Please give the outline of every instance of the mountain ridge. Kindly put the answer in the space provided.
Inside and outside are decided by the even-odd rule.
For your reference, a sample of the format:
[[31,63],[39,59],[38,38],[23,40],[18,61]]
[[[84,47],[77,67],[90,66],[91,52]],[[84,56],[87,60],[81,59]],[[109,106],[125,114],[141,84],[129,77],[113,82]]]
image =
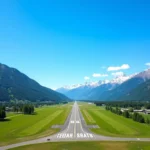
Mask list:
[[6,65],[0,63],[0,101],[9,101],[12,99],[16,99],[34,101],[38,100],[45,101],[45,100],[50,101],[55,101],[68,100],[68,98],[62,94],[52,90],[48,88],[41,85],[37,82],[18,70],[14,68],[11,68]]
[[139,86],[132,90],[128,93],[120,97],[119,99],[124,100],[140,100],[149,101],[150,99],[150,79],[145,82],[139,85]]
[[141,72],[138,74],[137,74],[130,79],[124,82],[118,87],[109,92],[106,92],[101,95],[100,99],[107,100],[120,100],[119,96],[120,98],[121,96],[126,94],[132,90],[137,87],[141,84],[150,79],[150,68],[149,70]]

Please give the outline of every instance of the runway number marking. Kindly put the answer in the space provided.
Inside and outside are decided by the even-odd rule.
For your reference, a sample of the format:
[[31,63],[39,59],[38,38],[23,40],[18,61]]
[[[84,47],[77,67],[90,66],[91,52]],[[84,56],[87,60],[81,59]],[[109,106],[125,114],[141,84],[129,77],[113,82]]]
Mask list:
[[67,134],[63,133],[65,134],[59,134],[58,133],[57,138],[63,138],[61,139],[66,138],[73,138],[73,134],[71,133],[70,135],[69,133]]
[[85,134],[81,133],[77,133],[77,138],[93,138],[93,135],[92,134],[84,133]]
[[[62,139],[68,139],[66,138],[70,139],[68,138],[73,138],[73,134],[71,133],[61,133],[63,134],[59,134],[58,133],[57,138]],[[77,133],[77,136],[75,137],[80,138],[93,138],[93,135],[88,133]]]
[[74,121],[71,121],[71,124],[74,124]]

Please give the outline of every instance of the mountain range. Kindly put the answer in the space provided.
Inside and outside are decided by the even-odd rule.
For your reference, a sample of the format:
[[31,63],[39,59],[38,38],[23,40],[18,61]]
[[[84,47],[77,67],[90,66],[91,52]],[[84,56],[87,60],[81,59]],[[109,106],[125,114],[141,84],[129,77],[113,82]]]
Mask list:
[[40,84],[35,81],[27,76],[16,69],[15,68],[11,68],[5,65],[0,63],[0,101],[8,101],[16,99],[20,100],[39,101],[50,101],[57,102],[62,101],[69,100],[68,97],[64,96],[64,95],[50,89],[40,85]]
[[[79,100],[102,100],[100,101],[109,100],[139,100],[139,96],[138,92],[140,91],[140,88],[142,92],[140,94],[140,99],[145,99],[143,96],[150,99],[150,96],[145,96],[146,95],[150,95],[149,91],[150,85],[149,86],[150,74],[150,69],[140,73],[131,75],[131,76],[122,75],[115,78],[110,81],[106,80],[102,81],[86,83],[82,85],[83,84],[76,86],[66,86],[58,89],[55,91],[58,91],[64,94],[72,99]],[[144,92],[143,90],[144,88]]]
[[69,100],[71,99],[76,100],[97,100],[102,101],[125,100],[150,100],[150,69],[144,71],[140,73],[129,76],[127,76],[124,74],[113,79],[109,81],[110,80],[106,80],[95,82],[87,82],[84,84],[79,84],[70,86],[66,86],[59,88],[55,91],[41,85],[37,82],[14,68],[11,68],[5,65],[0,63],[0,101],[8,101],[16,99],[20,100],[39,101],[50,101],[57,102]]

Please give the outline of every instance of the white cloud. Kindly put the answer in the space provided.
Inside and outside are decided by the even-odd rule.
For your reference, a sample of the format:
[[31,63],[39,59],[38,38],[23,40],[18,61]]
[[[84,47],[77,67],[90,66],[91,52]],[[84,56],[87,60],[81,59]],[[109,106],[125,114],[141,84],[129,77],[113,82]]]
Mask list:
[[111,74],[116,77],[123,76],[124,76],[124,73],[122,72],[116,72]]
[[148,63],[144,64],[149,67],[150,67],[150,62]]
[[122,66],[112,66],[108,67],[107,71],[115,71],[128,69],[131,67],[127,64],[123,64]]
[[91,78],[86,76],[85,75],[84,80],[89,80]]
[[107,74],[103,74],[95,73],[91,76],[96,77],[107,77],[109,75]]

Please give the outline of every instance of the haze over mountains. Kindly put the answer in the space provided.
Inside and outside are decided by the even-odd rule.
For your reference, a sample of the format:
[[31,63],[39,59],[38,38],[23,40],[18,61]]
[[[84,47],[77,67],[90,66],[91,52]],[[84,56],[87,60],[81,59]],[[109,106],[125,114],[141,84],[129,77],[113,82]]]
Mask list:
[[[106,80],[102,81],[87,83],[75,86],[69,87],[66,86],[58,89],[55,91],[58,91],[73,99],[78,100],[139,100],[139,97],[142,101],[142,97],[144,96],[150,99],[149,87],[150,87],[149,83],[150,75],[150,69],[143,72],[129,76],[123,75],[115,78],[110,81]],[[142,96],[138,96],[139,89],[144,89],[146,90],[142,91],[141,95]]]
[[47,101],[58,102],[62,101],[69,100],[66,96],[43,86],[42,86],[38,83],[24,74],[18,71],[17,69],[11,68],[5,65],[0,63],[0,101],[8,101],[16,99],[20,100],[39,101]]

